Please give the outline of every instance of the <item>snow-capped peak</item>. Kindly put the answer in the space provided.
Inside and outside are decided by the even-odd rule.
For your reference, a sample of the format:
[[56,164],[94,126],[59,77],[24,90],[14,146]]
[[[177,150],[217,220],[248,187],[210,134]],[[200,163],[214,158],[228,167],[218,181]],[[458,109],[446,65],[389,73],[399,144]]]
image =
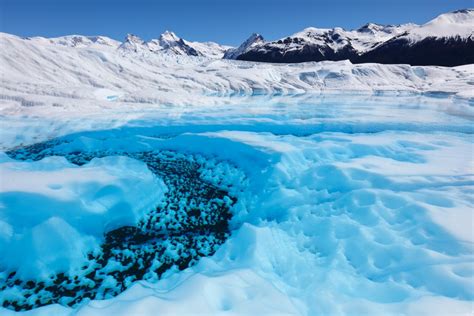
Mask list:
[[330,31],[330,29],[320,28],[310,27],[308,27],[290,36],[291,37],[303,38],[308,39],[315,38],[324,34],[325,34]]
[[173,32],[166,30],[168,31],[166,31],[160,35],[159,40],[165,42],[177,42],[181,40],[181,38],[179,37]]
[[169,31],[165,31],[158,39],[154,39],[148,42],[147,46],[150,50],[155,52],[159,51],[167,53],[170,53],[178,55],[198,56],[202,55],[192,47],[187,44],[183,39],[179,37],[174,33]]
[[459,10],[439,15],[439,16],[425,24],[425,25],[434,24],[460,24],[473,25],[474,15],[474,9],[462,9],[464,10]]
[[236,48],[232,48],[226,51],[223,58],[228,59],[234,59],[236,58],[255,45],[264,43],[264,39],[263,36],[257,33],[254,33],[238,47]]
[[127,34],[127,35],[124,41],[119,47],[118,49],[125,51],[129,51],[138,52],[144,49],[145,43],[141,38],[133,34]]
[[145,43],[144,42],[141,38],[133,34],[127,34],[125,41],[126,42],[141,44]]
[[384,31],[387,27],[384,25],[379,24],[375,23],[368,23],[357,29],[358,32],[365,33],[369,33],[374,34],[377,32]]
[[474,37],[474,9],[464,9],[439,15],[439,16],[417,28],[410,30],[406,37],[412,42],[418,41],[428,37],[447,38],[460,37],[466,39],[470,37]]

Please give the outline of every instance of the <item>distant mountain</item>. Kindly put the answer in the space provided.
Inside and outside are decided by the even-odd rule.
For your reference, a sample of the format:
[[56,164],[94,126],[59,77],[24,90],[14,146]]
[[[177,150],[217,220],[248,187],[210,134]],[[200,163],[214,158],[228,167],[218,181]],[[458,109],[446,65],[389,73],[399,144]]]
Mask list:
[[248,45],[251,38],[247,40],[237,49],[226,53],[223,58],[253,61],[287,63],[330,60],[334,61],[348,59],[355,63],[371,62],[392,64],[397,63],[404,63],[414,65],[432,65],[453,66],[474,63],[474,10],[467,9],[444,14],[421,26],[414,24],[392,25],[367,24],[358,29],[349,31],[339,28],[327,29],[309,28],[285,38],[276,41],[266,42],[261,39]]
[[148,51],[150,50],[147,46],[146,42],[144,41],[139,37],[135,35],[131,34],[127,34],[127,35],[123,43],[122,42],[118,48],[118,49],[127,52],[134,52],[136,53],[142,51]]
[[26,37],[25,40],[30,40],[38,43],[55,45],[76,48],[94,48],[117,49],[125,53],[134,53],[143,52],[162,53],[171,55],[188,56],[197,56],[218,59],[222,58],[227,50],[233,47],[218,44],[213,42],[193,42],[187,41],[179,37],[173,32],[166,31],[157,38],[146,42],[134,34],[128,34],[122,42],[103,36],[93,36],[71,35],[53,38],[35,37]]
[[310,27],[292,35],[275,41],[265,41],[260,34],[254,33],[239,46],[235,48],[211,42],[192,42],[182,39],[172,32],[166,31],[156,39],[145,41],[135,35],[128,34],[123,42],[102,36],[92,36],[72,35],[53,38],[33,37],[24,39],[47,44],[78,48],[116,49],[123,53],[151,53],[164,54],[173,58],[180,56],[202,57],[216,59],[233,59],[249,61],[280,63],[293,63],[313,61],[329,61],[349,60],[353,63],[371,63],[425,65],[455,66],[466,64],[474,64],[474,9],[466,9],[443,14],[423,25],[410,24],[394,25],[385,25],[369,23],[355,30],[346,30],[339,27],[328,29]]
[[211,42],[190,42],[182,39],[172,32],[167,31],[160,35],[159,39],[153,39],[147,42],[132,34],[128,34],[125,40],[118,48],[119,50],[133,52],[141,52],[145,51],[152,52],[158,52],[176,55],[195,56],[200,56],[212,58],[222,58],[225,51],[229,49],[230,47]]

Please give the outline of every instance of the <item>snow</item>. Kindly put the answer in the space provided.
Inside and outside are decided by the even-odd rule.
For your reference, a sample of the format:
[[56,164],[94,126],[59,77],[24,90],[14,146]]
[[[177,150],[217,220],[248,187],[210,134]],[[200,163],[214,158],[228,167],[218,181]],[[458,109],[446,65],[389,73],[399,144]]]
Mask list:
[[164,292],[159,288],[155,288],[147,284],[137,284],[120,296],[119,301],[111,306],[107,301],[96,302],[80,310],[78,315],[102,315],[106,313],[114,313],[128,315],[149,315],[159,311],[161,315],[193,315],[197,310],[201,314],[224,315],[243,315],[247,314],[274,315],[297,315],[298,311],[291,300],[269,282],[249,269],[239,269],[230,274],[199,273],[187,276],[174,285],[171,291]]
[[5,159],[0,163],[0,172],[2,176],[0,183],[0,226],[3,227],[0,237],[0,265],[5,268],[18,270],[17,274],[25,278],[45,278],[51,274],[66,271],[80,267],[87,253],[97,248],[105,232],[126,225],[134,225],[145,213],[159,204],[166,189],[163,183],[152,174],[142,162],[123,157],[111,157],[96,159],[81,167],[71,164],[62,157],[48,157],[36,162],[21,162]]
[[195,42],[197,41],[192,42],[184,40],[185,43],[199,52],[204,56],[213,59],[218,59],[223,58],[224,55],[226,51],[232,48],[232,47],[227,45],[223,45],[213,42]]
[[110,47],[117,48],[120,44],[120,42],[110,38],[103,36],[93,36],[73,35],[64,36],[55,38],[34,37],[26,38],[27,39],[35,42],[46,43],[50,43],[55,45],[59,45],[69,47],[77,47],[81,48],[92,47],[100,48],[109,46]]

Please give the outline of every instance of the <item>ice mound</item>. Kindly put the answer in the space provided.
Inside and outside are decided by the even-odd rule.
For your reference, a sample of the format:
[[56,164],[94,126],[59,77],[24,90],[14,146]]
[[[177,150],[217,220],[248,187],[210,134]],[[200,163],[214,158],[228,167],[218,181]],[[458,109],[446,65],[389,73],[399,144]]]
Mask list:
[[172,281],[179,283],[171,291],[165,293],[145,283],[137,284],[116,298],[116,303],[111,305],[108,301],[96,301],[80,310],[76,315],[104,315],[104,312],[116,315],[154,315],[158,310],[160,315],[193,315],[197,313],[203,315],[297,315],[298,311],[294,302],[270,283],[250,269],[239,269],[230,273],[210,274],[202,273],[191,275],[185,273]]
[[17,270],[17,274],[23,278],[32,279],[44,278],[52,273],[63,272],[67,269],[78,268],[87,254],[96,250],[105,232],[126,225],[135,225],[145,212],[157,206],[162,198],[166,189],[162,181],[153,174],[143,162],[125,157],[110,157],[95,159],[83,166],[79,167],[70,163],[64,157],[49,157],[36,162],[20,162],[1,158],[0,171],[2,175],[0,186],[0,224],[1,228],[0,233],[0,264],[3,268]]

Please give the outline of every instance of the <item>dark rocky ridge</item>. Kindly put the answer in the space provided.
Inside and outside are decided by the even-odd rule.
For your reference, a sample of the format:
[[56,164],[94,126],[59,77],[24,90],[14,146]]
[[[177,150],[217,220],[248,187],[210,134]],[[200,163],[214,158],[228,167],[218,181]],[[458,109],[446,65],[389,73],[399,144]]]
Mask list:
[[404,38],[395,38],[362,55],[350,60],[354,63],[364,63],[403,64],[418,65],[422,66],[429,65],[447,66],[450,67],[474,63],[474,38],[470,37],[465,39],[459,37],[445,38],[428,37],[418,42],[411,44]]
[[[402,38],[395,38],[367,52],[360,55],[350,46],[346,46],[342,49],[335,51],[327,46],[322,46],[304,42],[298,50],[289,50],[273,45],[274,42],[264,44],[263,46],[252,48],[237,57],[237,60],[278,63],[294,63],[315,61],[314,62],[329,60],[330,61],[349,60],[353,63],[371,63],[394,64],[427,65],[431,65],[446,66],[450,67],[474,63],[474,39],[471,37],[464,39],[459,37],[449,38],[444,38],[428,37],[419,42],[412,44]],[[286,41],[291,42],[297,42],[299,38],[287,38]]]
[[231,57],[238,60],[278,63],[289,63],[349,60],[353,63],[372,63],[421,65],[456,66],[474,63],[474,9],[465,9],[443,14],[425,24],[420,26],[412,24],[398,25],[382,25],[370,23],[356,30],[348,31],[340,28],[324,29],[308,28],[301,32],[280,40],[268,42],[262,41],[239,50],[239,55]]

